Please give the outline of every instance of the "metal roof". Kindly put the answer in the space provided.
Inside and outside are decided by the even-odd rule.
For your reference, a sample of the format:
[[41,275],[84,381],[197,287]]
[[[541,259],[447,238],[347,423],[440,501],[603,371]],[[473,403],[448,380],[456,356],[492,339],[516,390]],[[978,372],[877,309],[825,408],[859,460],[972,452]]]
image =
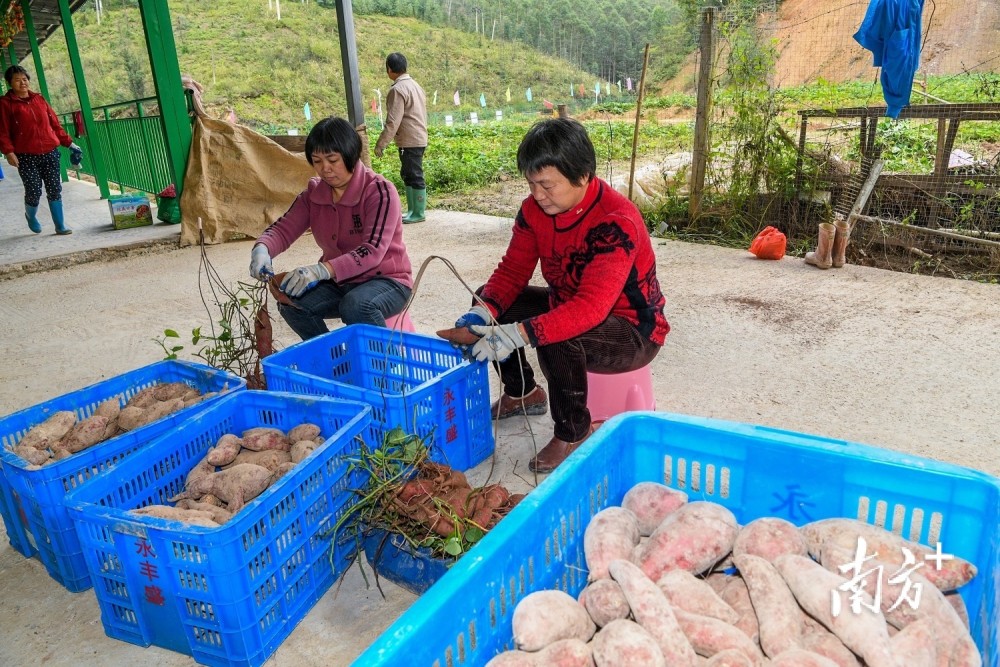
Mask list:
[[[28,10],[26,5],[30,5],[30,10],[39,44],[43,43],[51,34],[61,27],[62,23],[58,0],[21,0],[26,14]],[[23,30],[14,37],[11,45],[14,49],[18,62],[31,57],[31,51],[27,31]],[[88,0],[69,0],[70,12],[75,12],[84,6]],[[0,16],[6,12],[13,0],[0,0]]]

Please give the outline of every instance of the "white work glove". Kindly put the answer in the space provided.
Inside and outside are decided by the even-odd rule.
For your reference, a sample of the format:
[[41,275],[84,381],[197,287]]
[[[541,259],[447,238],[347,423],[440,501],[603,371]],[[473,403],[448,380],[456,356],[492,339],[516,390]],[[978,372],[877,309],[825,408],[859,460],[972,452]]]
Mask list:
[[257,244],[253,247],[251,255],[250,272],[251,277],[261,281],[267,281],[270,277],[274,275],[271,258],[267,248],[262,244]]
[[455,325],[456,328],[463,327],[468,327],[474,325],[484,325],[491,320],[491,316],[488,310],[481,306],[477,305],[472,307],[469,311],[456,320]]
[[518,323],[498,325],[473,325],[468,327],[471,332],[482,337],[472,348],[472,354],[477,361],[492,361],[501,362],[507,359],[514,351],[527,345],[527,341],[523,338],[518,328]]
[[280,289],[288,295],[294,298],[299,297],[322,281],[331,279],[331,272],[325,263],[321,262],[317,264],[301,267],[289,272],[282,281]]

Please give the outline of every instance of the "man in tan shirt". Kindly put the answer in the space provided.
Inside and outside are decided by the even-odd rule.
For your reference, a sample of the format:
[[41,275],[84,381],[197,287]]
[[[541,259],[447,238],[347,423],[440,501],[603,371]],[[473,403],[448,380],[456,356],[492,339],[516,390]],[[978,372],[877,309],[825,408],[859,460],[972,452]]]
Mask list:
[[420,85],[407,74],[407,59],[399,52],[389,54],[386,60],[387,75],[393,82],[386,99],[387,111],[385,125],[375,145],[375,154],[380,158],[389,143],[395,141],[400,154],[401,168],[400,174],[405,186],[408,210],[403,217],[404,224],[425,221],[426,189],[422,165],[423,154],[427,145],[427,121],[426,96]]

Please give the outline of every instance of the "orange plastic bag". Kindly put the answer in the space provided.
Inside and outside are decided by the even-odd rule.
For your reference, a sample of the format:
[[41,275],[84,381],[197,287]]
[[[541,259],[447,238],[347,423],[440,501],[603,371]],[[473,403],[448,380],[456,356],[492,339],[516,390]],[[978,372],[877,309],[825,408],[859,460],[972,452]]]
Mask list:
[[767,226],[755,237],[750,246],[749,251],[761,259],[769,259],[776,260],[780,259],[785,255],[787,240],[785,235],[773,226]]

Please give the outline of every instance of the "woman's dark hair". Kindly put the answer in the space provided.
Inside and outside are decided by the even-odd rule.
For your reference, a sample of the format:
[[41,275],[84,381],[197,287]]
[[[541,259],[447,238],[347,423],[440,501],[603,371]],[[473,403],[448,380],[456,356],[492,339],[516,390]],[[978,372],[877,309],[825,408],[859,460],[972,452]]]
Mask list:
[[6,83],[10,85],[15,74],[24,74],[30,82],[31,77],[26,69],[18,65],[12,65],[5,71],[4,76]]
[[305,147],[305,157],[311,165],[313,153],[339,153],[347,170],[352,172],[360,157],[362,146],[361,140],[358,134],[348,121],[342,118],[331,116],[320,121],[312,128],[306,140]]
[[386,60],[386,66],[389,71],[398,74],[402,74],[407,72],[407,60],[403,54],[396,52],[389,54]]
[[533,174],[548,166],[554,167],[573,184],[580,184],[588,182],[596,177],[596,154],[592,143],[584,127],[576,120],[565,118],[557,118],[538,122],[531,128],[522,140],[517,150],[517,166],[520,173],[526,176]]

